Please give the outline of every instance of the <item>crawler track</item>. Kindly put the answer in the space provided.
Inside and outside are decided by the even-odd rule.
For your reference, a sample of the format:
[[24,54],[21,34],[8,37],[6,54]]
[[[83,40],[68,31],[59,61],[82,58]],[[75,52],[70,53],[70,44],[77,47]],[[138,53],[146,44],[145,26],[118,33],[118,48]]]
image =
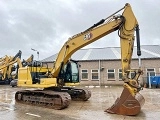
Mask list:
[[15,95],[15,98],[16,102],[20,102],[20,103],[32,105],[41,106],[54,109],[59,109],[57,110],[63,109],[69,106],[71,99],[70,95],[66,92],[56,92],[49,90],[23,90],[21,91],[17,91]]
[[50,88],[46,88],[43,90],[48,90],[60,92],[66,92],[70,95],[72,100],[85,101],[87,101],[91,96],[91,91],[90,91],[87,89],[78,89],[71,87],[48,87]]

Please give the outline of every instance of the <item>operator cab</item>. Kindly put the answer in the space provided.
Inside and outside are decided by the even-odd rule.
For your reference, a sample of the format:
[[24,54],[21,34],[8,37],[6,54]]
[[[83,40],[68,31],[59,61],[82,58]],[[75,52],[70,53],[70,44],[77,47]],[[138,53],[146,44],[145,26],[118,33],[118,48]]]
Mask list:
[[63,70],[63,74],[61,71],[62,75],[61,73],[62,76],[61,77],[63,76],[64,83],[78,83],[79,81],[79,66],[77,62],[75,61],[70,61],[64,66]]

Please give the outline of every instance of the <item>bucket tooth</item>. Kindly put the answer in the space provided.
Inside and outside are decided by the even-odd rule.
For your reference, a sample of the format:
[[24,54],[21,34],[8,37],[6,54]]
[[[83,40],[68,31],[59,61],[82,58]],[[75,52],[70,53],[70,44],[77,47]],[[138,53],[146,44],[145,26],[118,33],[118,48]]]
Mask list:
[[145,100],[143,96],[139,93],[138,93],[134,96],[132,96],[128,89],[124,87],[123,92],[121,94],[120,98],[117,98],[117,99],[113,105],[109,108],[104,111],[112,114],[127,115],[136,115],[140,112],[141,108],[144,104]]

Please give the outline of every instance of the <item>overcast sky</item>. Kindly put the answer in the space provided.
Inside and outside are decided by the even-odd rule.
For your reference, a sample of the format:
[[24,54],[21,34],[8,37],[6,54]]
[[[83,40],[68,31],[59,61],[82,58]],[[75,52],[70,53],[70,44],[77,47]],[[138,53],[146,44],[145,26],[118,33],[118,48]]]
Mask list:
[[[91,26],[100,20],[107,17],[118,10],[124,6],[127,2],[131,4],[134,13],[140,25],[140,29],[141,45],[156,45],[160,44],[160,1],[158,0],[96,0],[0,0],[0,48],[0,57],[7,55],[14,56],[20,49],[22,52],[22,58],[26,59],[32,54],[34,54],[34,58],[37,59],[37,55],[36,52],[32,51],[31,48],[38,50],[40,54],[39,59],[43,59],[52,55],[58,52],[68,38],[78,33],[83,31]],[[85,47],[86,48],[91,48],[110,47],[119,46],[119,40],[117,31]]]

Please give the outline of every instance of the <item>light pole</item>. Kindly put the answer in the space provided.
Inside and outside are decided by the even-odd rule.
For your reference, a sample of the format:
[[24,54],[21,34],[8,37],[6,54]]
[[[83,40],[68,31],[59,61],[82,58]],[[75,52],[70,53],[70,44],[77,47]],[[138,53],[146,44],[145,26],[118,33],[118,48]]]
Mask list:
[[39,60],[39,51],[35,49],[32,48],[30,49],[37,52],[38,62]]

